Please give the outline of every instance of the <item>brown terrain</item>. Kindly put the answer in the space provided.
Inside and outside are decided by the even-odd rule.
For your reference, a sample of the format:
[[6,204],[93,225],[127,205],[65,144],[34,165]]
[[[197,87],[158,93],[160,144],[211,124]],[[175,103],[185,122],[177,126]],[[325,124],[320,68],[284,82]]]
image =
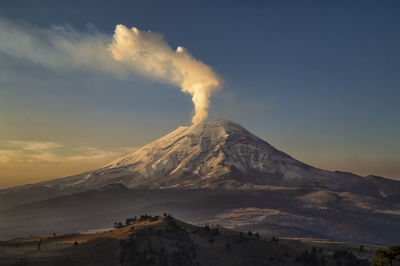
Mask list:
[[232,265],[340,265],[369,265],[373,258],[373,253],[377,246],[314,239],[268,238],[263,237],[254,232],[237,232],[216,225],[200,227],[182,222],[170,216],[156,217],[145,217],[139,220],[131,221],[127,225],[109,230],[89,233],[57,234],[19,238],[0,242],[0,265],[95,265]]

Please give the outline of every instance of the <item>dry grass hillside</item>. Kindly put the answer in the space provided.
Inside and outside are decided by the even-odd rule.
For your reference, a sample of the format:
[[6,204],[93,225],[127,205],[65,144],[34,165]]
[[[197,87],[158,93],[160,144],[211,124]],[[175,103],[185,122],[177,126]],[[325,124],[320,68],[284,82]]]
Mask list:
[[236,232],[217,226],[210,226],[198,227],[180,221],[168,216],[161,217],[146,217],[139,220],[131,221],[122,227],[107,231],[91,233],[82,233],[21,238],[0,242],[0,265],[55,265],[59,266],[68,265],[199,265],[340,265],[369,265],[376,247],[366,245],[360,248],[360,244],[355,244],[305,239],[290,239],[264,238],[253,232]]

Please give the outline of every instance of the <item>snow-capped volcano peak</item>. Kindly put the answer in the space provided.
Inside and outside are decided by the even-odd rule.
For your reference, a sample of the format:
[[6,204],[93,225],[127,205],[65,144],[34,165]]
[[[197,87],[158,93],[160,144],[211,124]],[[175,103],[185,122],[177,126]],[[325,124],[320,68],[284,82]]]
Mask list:
[[[206,175],[214,174],[216,170],[220,172],[227,172],[223,167],[216,167],[224,160],[224,154],[221,148],[223,147],[229,137],[236,135],[250,135],[245,129],[239,125],[226,119],[217,119],[209,122],[204,122],[190,126],[182,126],[163,137],[151,143],[128,155],[116,160],[104,168],[107,169],[126,167],[147,178],[159,176],[172,175],[179,173],[183,174]],[[215,169],[210,171],[210,167]]]
[[99,188],[111,184],[121,183],[129,188],[142,188],[163,189],[167,188],[186,189],[214,189],[218,188],[231,189],[271,189],[271,186],[300,188],[309,187],[321,187],[336,191],[351,191],[359,193],[379,195],[383,193],[387,195],[395,194],[386,183],[381,186],[371,185],[371,180],[350,173],[340,172],[334,172],[318,169],[303,163],[276,149],[266,142],[252,134],[237,123],[224,119],[217,119],[212,121],[199,123],[195,125],[179,127],[165,136],[145,146],[134,152],[116,160],[97,170],[79,175],[48,181],[38,184],[47,188],[55,187],[62,192],[65,188],[70,188],[76,191]]
[[[277,150],[267,143],[249,132],[238,124],[226,119],[221,118],[189,126],[182,126],[163,137],[151,143],[128,155],[118,159],[89,175],[87,178],[98,181],[108,178],[119,179],[127,186],[134,187],[150,183],[156,186],[193,186],[206,185],[206,183],[220,181],[233,174],[240,180],[245,175],[258,173],[267,174],[277,174],[282,175],[281,165],[288,165],[305,166],[285,154]],[[251,180],[257,183],[266,183],[259,180]]]
[[[247,135],[251,134],[238,124],[222,118],[208,122],[204,122],[190,126],[181,126],[176,129],[165,136],[151,143],[128,155],[118,159],[109,164],[104,168],[113,168],[132,165],[140,161],[147,164],[152,163],[160,164],[160,159],[163,158],[169,161],[172,160],[181,154],[188,156],[197,154],[201,152],[208,152],[211,147],[209,146],[217,146],[226,140],[229,136],[241,134]],[[153,161],[157,156],[158,160]]]
[[314,168],[294,159],[288,155],[276,149],[266,142],[251,133],[238,124],[229,120],[221,118],[189,126],[182,126],[163,137],[151,143],[144,146],[138,150],[114,161],[102,168],[92,172],[83,181],[86,185],[97,186],[119,182],[129,187],[176,188],[233,187],[242,186],[249,187],[264,185],[277,185],[294,186],[313,185],[317,183],[330,188],[338,188],[347,183],[351,184],[355,180],[361,179],[352,175],[345,176],[346,180],[334,173]]

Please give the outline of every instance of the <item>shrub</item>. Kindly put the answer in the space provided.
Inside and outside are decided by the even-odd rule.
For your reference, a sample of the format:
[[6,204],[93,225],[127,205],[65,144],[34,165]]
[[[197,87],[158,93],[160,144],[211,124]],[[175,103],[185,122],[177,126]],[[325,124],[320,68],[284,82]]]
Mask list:
[[319,261],[318,258],[315,253],[310,253],[307,251],[305,251],[300,254],[300,255],[295,258],[295,262],[300,263],[303,265],[311,266],[315,266],[319,265]]
[[333,259],[335,260],[337,266],[338,265],[342,265],[343,262],[345,266],[362,265],[366,265],[370,264],[365,260],[361,260],[354,256],[352,252],[350,252],[343,250],[336,250],[333,255]]
[[390,246],[385,250],[380,249],[376,249],[374,253],[375,255],[375,259],[371,265],[376,266],[382,266],[387,264],[392,265],[393,260],[394,261],[400,261],[400,246]]

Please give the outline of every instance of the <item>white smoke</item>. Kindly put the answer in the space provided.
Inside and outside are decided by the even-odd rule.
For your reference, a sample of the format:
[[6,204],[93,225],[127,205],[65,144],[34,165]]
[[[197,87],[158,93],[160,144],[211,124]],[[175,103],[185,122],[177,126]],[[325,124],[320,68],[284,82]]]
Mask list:
[[39,65],[55,70],[69,71],[72,70],[84,70],[109,73],[118,77],[124,75],[126,69],[113,59],[111,53],[106,49],[111,40],[110,36],[98,33],[80,33],[71,28],[66,30],[64,27],[56,26],[49,28],[42,28],[20,23],[13,23],[3,19],[0,16],[0,53],[16,58],[33,62]]
[[198,123],[208,118],[207,108],[210,104],[209,97],[223,86],[222,78],[214,72],[212,68],[197,60],[183,47],[179,47],[175,50],[171,49],[160,33],[140,31],[136,28],[129,29],[122,25],[116,25],[114,37],[99,32],[89,33],[81,33],[71,29],[64,29],[64,27],[53,27],[49,29],[40,28],[24,24],[16,24],[0,18],[0,54],[5,54],[12,57],[30,61],[49,68],[63,71],[80,70],[98,71],[122,77],[132,70],[146,76],[158,79],[181,87],[182,91],[191,95],[195,108],[195,114],[191,122]]
[[113,42],[108,46],[115,60],[124,62],[135,70],[143,74],[172,83],[180,87],[182,91],[191,95],[195,108],[195,114],[191,120],[195,124],[207,119],[210,102],[209,97],[215,92],[222,88],[223,84],[223,80],[212,68],[200,61],[195,59],[185,48],[179,46],[174,51],[163,38],[162,34],[155,32],[149,32],[141,31],[134,27],[130,29],[122,25],[117,25],[115,31]]

